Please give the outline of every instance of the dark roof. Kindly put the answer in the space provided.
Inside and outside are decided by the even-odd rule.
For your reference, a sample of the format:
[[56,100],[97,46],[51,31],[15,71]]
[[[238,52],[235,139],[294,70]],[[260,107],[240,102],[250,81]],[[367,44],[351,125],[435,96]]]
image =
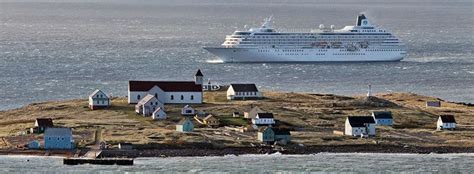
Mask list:
[[192,121],[187,118],[184,118],[180,120],[177,124],[178,125],[184,125],[184,124],[187,120]]
[[202,85],[198,84],[197,84],[193,81],[129,81],[129,91],[147,91],[156,86],[167,92],[174,91],[183,91],[198,92],[202,92]]
[[239,92],[258,92],[258,90],[255,84],[231,84],[232,87],[234,91]]
[[455,119],[453,115],[440,115],[441,119],[443,123],[456,123]]
[[370,123],[375,124],[375,121],[373,117],[369,116],[349,116],[348,118],[347,116],[350,125],[353,127],[365,127],[364,123],[365,124]]
[[392,114],[390,111],[375,111],[374,110],[373,115],[376,119],[393,119]]
[[271,113],[257,113],[257,116],[260,118],[274,118],[273,114]]
[[36,121],[38,123],[38,127],[54,127],[53,122],[51,118],[37,118]]
[[196,72],[195,76],[203,76],[203,75],[200,69],[198,69],[197,74]]
[[266,126],[263,126],[258,128],[258,132],[263,132],[267,129],[269,129],[273,131],[270,127]]
[[273,131],[275,135],[291,135],[289,130],[288,129],[276,128],[272,128]]

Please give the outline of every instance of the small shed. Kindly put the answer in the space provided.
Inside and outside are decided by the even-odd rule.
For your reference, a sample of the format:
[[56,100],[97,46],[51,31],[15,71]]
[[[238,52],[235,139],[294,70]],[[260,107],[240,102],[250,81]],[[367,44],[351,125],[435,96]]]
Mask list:
[[427,101],[426,104],[427,107],[441,107],[441,102],[439,101]]
[[257,117],[252,119],[252,124],[257,125],[271,125],[275,124],[274,117],[272,113],[257,113]]
[[188,105],[186,105],[182,108],[181,113],[181,115],[186,116],[194,116],[195,114],[195,109]]
[[148,94],[141,100],[136,104],[135,108],[135,112],[139,114],[143,114],[143,116],[151,116],[154,111],[159,107],[163,109],[164,109],[164,106],[154,95]]
[[167,118],[167,115],[165,111],[160,107],[158,107],[152,114],[152,119],[157,120],[162,120]]
[[392,126],[393,124],[393,119],[392,112],[388,111],[375,111],[371,113],[374,118],[376,123],[376,125],[383,126]]
[[133,144],[132,143],[128,143],[122,142],[124,143],[119,143],[118,146],[119,149],[124,150],[132,150],[133,148]]
[[48,128],[54,127],[53,121],[52,118],[38,118],[35,120],[35,124],[33,128],[30,128],[30,132],[33,133],[43,133],[47,127]]
[[207,126],[216,127],[220,125],[220,123],[219,119],[214,116],[211,114],[210,114],[203,119],[203,123],[207,125]]
[[183,119],[177,123],[176,127],[176,131],[183,132],[192,132],[194,128],[194,125],[192,121],[188,118],[185,118]]
[[110,106],[110,100],[108,96],[102,91],[98,89],[96,89],[93,93],[89,95],[89,108],[93,110],[101,108],[106,108]]
[[40,142],[36,140],[32,140],[34,141],[30,141],[27,146],[29,149],[39,149],[40,147]]
[[258,128],[257,138],[259,141],[270,144],[271,142],[272,144],[275,140],[275,135],[271,127],[265,126]]
[[246,112],[244,112],[244,118],[248,118],[251,119],[256,118],[257,113],[265,113],[265,111],[256,106],[254,107],[248,111]]
[[437,126],[437,130],[454,130],[456,127],[456,121],[454,115],[441,115],[438,117]]
[[74,141],[72,133],[72,130],[69,128],[48,128],[45,130],[44,137],[44,148],[48,150],[51,149],[73,149],[74,147]]

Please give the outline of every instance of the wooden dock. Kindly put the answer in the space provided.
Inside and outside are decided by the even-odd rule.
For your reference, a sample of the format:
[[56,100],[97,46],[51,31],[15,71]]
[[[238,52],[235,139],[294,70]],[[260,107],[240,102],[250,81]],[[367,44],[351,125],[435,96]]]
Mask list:
[[64,158],[63,160],[63,164],[66,165],[79,165],[86,164],[105,165],[133,165],[133,162],[134,160],[130,158],[95,158],[97,159],[91,158]]

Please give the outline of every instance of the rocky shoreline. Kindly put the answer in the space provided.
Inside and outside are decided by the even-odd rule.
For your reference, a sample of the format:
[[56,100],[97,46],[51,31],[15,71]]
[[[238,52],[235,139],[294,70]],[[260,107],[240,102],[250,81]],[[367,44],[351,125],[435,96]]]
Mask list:
[[[252,147],[237,147],[215,148],[164,148],[154,149],[132,150],[103,150],[101,157],[105,158],[109,157],[128,158],[151,157],[194,157],[217,156],[233,155],[262,154],[268,154],[279,153],[287,155],[306,155],[322,153],[375,153],[426,154],[434,153],[438,154],[457,153],[474,153],[474,147],[452,147],[448,146],[432,147],[399,146],[393,145],[322,145],[302,147],[294,145],[296,146],[274,147],[270,146]],[[4,149],[0,151],[0,155],[22,155],[45,156],[54,156],[69,157],[73,155],[76,151],[53,151],[31,150],[10,150]],[[86,150],[81,150],[81,155],[88,151]]]

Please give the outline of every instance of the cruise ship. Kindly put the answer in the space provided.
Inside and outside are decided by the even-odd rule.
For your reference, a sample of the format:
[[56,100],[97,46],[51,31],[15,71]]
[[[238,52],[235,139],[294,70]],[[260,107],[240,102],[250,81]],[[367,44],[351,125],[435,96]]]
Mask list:
[[406,55],[405,45],[395,36],[388,31],[384,29],[371,24],[365,15],[361,14],[357,18],[355,26],[346,26],[341,29],[335,29],[334,24],[326,28],[322,23],[318,29],[311,30],[310,32],[280,32],[272,27],[272,17],[265,19],[261,27],[257,28],[251,28],[246,31],[236,31],[230,35],[226,36],[224,43],[216,47],[205,47],[203,48],[215,55],[223,62],[363,62],[386,61],[401,61]]

